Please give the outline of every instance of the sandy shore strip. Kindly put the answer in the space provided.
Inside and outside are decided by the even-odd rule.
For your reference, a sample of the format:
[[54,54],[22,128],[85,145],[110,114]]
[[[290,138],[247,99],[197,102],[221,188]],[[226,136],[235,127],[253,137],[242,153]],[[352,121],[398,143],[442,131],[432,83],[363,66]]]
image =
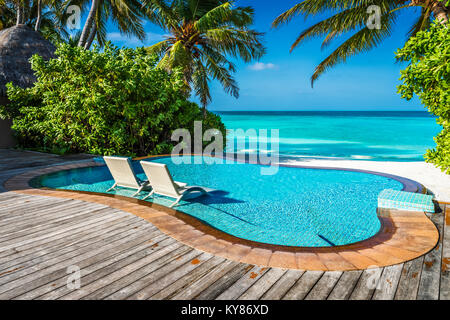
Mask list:
[[302,158],[298,160],[289,160],[283,161],[284,164],[288,164],[304,166],[312,166],[329,167],[355,169],[360,169],[385,173],[391,174],[415,180],[423,185],[431,192],[435,195],[436,200],[444,202],[450,202],[450,175],[446,175],[442,171],[431,164],[423,162],[401,162],[379,161],[345,160],[326,160],[318,159]]

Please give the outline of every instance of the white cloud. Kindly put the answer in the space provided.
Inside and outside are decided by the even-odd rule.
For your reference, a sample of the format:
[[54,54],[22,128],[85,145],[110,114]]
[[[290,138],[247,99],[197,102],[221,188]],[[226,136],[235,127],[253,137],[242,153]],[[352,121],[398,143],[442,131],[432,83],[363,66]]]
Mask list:
[[258,62],[254,64],[250,66],[249,65],[249,69],[255,71],[259,71],[271,69],[277,69],[277,67],[275,64],[271,63],[266,63]]

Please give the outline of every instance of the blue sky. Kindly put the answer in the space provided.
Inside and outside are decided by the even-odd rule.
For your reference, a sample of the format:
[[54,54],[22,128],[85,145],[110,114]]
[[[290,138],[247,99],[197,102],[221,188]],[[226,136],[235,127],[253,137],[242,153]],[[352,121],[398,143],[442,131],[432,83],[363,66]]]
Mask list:
[[[304,21],[303,17],[298,17],[289,24],[278,29],[271,29],[271,23],[278,15],[291,7],[301,0],[284,0],[276,2],[265,0],[238,0],[238,5],[249,5],[255,7],[255,29],[266,33],[264,42],[269,52],[260,61],[249,64],[237,62],[238,70],[235,75],[240,87],[240,98],[236,99],[226,94],[217,82],[211,83],[213,101],[209,107],[210,110],[352,110],[403,110],[424,111],[418,99],[407,102],[396,93],[396,87],[399,83],[400,69],[406,65],[395,62],[394,53],[405,41],[407,31],[413,20],[417,9],[411,8],[397,20],[396,32],[382,45],[373,51],[356,56],[348,60],[346,64],[342,64],[329,71],[317,80],[313,89],[310,85],[310,78],[316,65],[326,57],[336,46],[332,46],[323,52],[320,48],[320,39],[308,41],[290,54],[290,46],[300,32],[313,23],[314,19]],[[148,36],[143,43],[137,40],[121,36],[113,25],[108,27],[109,38],[115,45],[133,47],[151,44],[163,39],[164,32],[148,22],[145,26]]]

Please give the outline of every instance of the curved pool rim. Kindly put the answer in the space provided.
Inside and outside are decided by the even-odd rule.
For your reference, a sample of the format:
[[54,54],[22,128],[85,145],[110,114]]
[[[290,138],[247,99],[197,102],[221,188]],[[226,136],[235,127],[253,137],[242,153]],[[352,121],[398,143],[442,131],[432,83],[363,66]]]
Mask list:
[[[255,247],[265,247],[269,246],[277,248],[333,248],[340,247],[344,248],[347,246],[355,244],[356,245],[373,238],[382,233],[385,227],[383,221],[380,217],[377,209],[377,216],[380,222],[380,228],[377,233],[368,238],[358,241],[343,245],[325,246],[301,246],[277,244],[266,243],[261,241],[252,240],[243,238],[224,231],[209,224],[208,222],[182,211],[173,208],[169,208],[163,205],[115,194],[109,194],[98,192],[75,190],[54,189],[47,187],[40,187],[47,190],[70,191],[83,194],[97,195],[116,198],[124,200],[137,200],[139,204],[154,208],[160,211],[165,211],[169,214],[180,217],[186,216],[196,220],[204,226],[206,232],[209,228],[223,235],[221,238],[232,238],[242,243],[248,243]],[[418,193],[422,193],[426,190],[424,186],[417,182],[403,177],[384,173],[358,169],[346,168],[324,167],[314,167],[279,163],[279,167],[286,167],[306,169],[317,170],[331,170],[356,172],[380,176],[397,181],[403,185],[402,191]],[[139,161],[147,159],[157,159],[170,158],[172,155],[157,155],[153,156],[142,157],[131,159],[134,161]],[[244,161],[235,159],[233,160],[251,164],[264,165],[258,162],[250,161],[247,159]],[[99,166],[104,166],[104,162],[97,162]],[[226,156],[216,156],[217,158],[226,159]],[[191,219],[181,218],[187,223]],[[191,154],[187,156],[195,156],[195,154]],[[39,176],[30,180],[30,182],[36,178],[39,178]],[[194,225],[191,221],[190,225]]]
[[[413,260],[433,250],[439,240],[439,232],[429,218],[422,212],[414,212],[412,224],[403,225],[405,217],[401,212],[389,210],[378,216],[381,223],[380,231],[372,237],[352,244],[330,247],[298,247],[268,244],[239,238],[216,229],[185,213],[156,204],[124,196],[90,192],[47,188],[35,188],[30,185],[31,180],[46,174],[78,168],[101,166],[98,162],[87,161],[68,164],[56,165],[26,172],[9,178],[4,184],[6,190],[29,195],[74,199],[94,203],[99,203],[137,216],[149,222],[168,235],[180,242],[196,249],[232,260],[261,266],[316,271],[336,271],[361,270],[372,268],[374,264],[378,267],[385,267]],[[367,253],[362,253],[367,249],[374,253],[381,253],[385,258],[377,258],[375,263],[371,259],[366,263],[360,260],[361,256],[367,259]],[[402,177],[396,177],[409,184],[404,185],[406,190],[412,186],[411,181],[422,190],[425,190],[419,183]],[[387,244],[390,248],[403,251],[402,256],[395,254],[383,254]],[[429,236],[422,236],[420,243],[414,240],[417,230],[427,232]],[[217,249],[225,246],[229,249]],[[402,222],[398,226],[396,221]]]

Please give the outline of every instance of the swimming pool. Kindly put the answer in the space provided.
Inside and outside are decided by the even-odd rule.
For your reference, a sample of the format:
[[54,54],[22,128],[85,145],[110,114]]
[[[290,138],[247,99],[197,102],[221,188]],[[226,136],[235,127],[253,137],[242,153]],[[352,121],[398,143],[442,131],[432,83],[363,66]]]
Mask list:
[[[224,164],[206,164],[203,160],[201,164],[174,164],[169,157],[147,159],[167,165],[175,180],[216,189],[211,195],[181,202],[176,209],[200,220],[204,223],[233,236],[248,240],[275,245],[310,247],[326,247],[350,244],[370,238],[380,230],[381,225],[376,213],[378,194],[384,189],[402,190],[404,186],[401,182],[389,177],[362,172],[342,170],[281,167],[275,175],[261,175],[260,165],[236,162]],[[49,174],[33,179],[32,186],[103,193],[114,183],[106,166],[67,170]],[[174,200],[162,197],[151,200],[160,205],[167,206]],[[133,190],[119,189],[108,193],[130,196],[135,192]],[[136,172],[141,179],[146,179],[138,162],[133,162]],[[144,192],[139,196],[142,198],[148,193]]]

